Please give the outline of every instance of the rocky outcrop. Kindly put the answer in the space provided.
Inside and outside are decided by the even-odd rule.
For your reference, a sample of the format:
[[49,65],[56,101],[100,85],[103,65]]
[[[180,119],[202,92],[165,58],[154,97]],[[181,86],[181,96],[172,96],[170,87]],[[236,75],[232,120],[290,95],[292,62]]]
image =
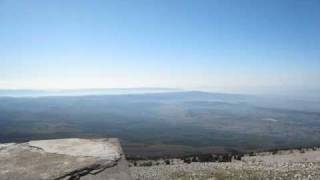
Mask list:
[[107,139],[77,139],[64,139],[48,140],[32,141],[24,143],[18,143],[0,144],[0,180],[15,180],[19,179],[30,180],[74,180],[78,179],[85,180],[97,180],[102,179],[107,180],[116,179],[127,180],[131,179],[129,174],[128,167],[118,140],[113,138]]

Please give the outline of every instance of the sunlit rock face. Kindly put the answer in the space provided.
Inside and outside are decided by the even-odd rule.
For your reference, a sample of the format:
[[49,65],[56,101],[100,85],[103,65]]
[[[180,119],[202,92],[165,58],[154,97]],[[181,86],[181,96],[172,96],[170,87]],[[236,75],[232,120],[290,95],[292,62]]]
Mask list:
[[62,139],[48,140],[32,141],[24,143],[18,143],[0,144],[0,180],[14,180],[18,179],[31,180],[57,180],[61,179],[65,180],[84,179],[92,180],[99,179],[130,179],[128,171],[127,164],[125,160],[118,140],[113,138],[107,139]]

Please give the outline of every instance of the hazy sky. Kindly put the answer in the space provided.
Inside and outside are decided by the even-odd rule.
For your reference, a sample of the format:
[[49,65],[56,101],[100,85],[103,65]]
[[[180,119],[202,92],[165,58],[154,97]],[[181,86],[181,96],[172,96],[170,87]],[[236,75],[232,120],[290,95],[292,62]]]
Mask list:
[[278,92],[284,93],[293,92],[319,92],[320,86],[320,0],[175,0],[85,0],[0,0],[0,88],[89,88],[166,87],[255,93]]

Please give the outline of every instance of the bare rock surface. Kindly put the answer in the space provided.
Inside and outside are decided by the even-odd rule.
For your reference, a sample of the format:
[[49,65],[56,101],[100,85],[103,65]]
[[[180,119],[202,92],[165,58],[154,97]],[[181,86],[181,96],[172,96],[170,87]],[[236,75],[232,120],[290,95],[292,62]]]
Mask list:
[[43,149],[45,152],[65,155],[76,156],[82,156],[95,157],[100,159],[111,160],[116,160],[120,158],[120,151],[119,146],[109,141],[101,140],[96,140],[80,139],[72,138],[74,139],[45,140],[35,141],[31,141],[27,143],[30,147],[31,146]]
[[123,155],[120,145],[117,139],[112,138],[108,139],[64,139],[48,140],[32,141],[25,143],[21,143],[17,144],[13,143],[5,144],[0,144],[0,180],[14,180],[18,179],[31,180],[57,180],[61,179],[65,180],[72,179],[89,179],[87,180],[104,179],[106,180],[111,179],[130,179],[126,162]]

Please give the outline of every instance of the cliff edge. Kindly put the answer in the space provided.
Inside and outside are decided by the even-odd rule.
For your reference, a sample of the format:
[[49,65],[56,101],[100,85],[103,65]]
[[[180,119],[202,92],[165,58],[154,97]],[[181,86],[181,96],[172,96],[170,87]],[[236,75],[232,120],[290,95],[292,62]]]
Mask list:
[[107,180],[114,180],[116,179],[127,180],[131,179],[128,169],[128,165],[125,159],[120,145],[118,140],[114,138],[104,139],[81,139],[74,138],[70,139],[62,139],[46,140],[32,141],[24,143],[16,143],[0,144],[0,180],[14,180],[18,179],[31,180],[75,180],[79,179],[84,180],[98,180],[102,179]]

